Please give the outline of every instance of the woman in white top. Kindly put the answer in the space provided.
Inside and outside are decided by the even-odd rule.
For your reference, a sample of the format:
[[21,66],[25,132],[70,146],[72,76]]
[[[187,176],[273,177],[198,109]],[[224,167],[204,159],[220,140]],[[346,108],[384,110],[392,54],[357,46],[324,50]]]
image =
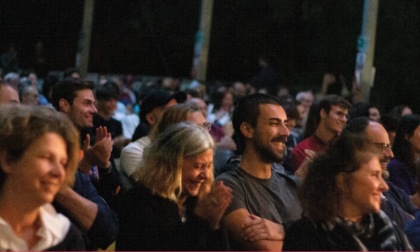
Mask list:
[[79,158],[79,139],[77,131],[69,119],[54,110],[44,107],[31,107],[15,105],[13,106],[0,106],[0,250],[85,250],[85,244],[80,231],[72,225],[68,219],[55,211],[54,207],[50,204],[61,187],[73,182]]

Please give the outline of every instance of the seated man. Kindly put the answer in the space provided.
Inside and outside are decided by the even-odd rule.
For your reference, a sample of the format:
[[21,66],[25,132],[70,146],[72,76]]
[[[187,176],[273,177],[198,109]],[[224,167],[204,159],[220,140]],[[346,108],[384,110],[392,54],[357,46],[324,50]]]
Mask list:
[[[311,110],[315,109],[316,123],[316,128],[312,135],[297,144],[294,148],[291,154],[291,161],[294,171],[297,171],[307,158],[311,158],[316,153],[322,152],[327,148],[329,143],[342,131],[345,126],[347,121],[348,111],[351,106],[350,103],[340,96],[334,95],[328,95],[318,104],[312,105]],[[311,127],[309,120],[308,121],[305,130],[305,135],[310,135],[307,132]]]
[[263,94],[255,94],[246,97],[239,101],[233,113],[233,126],[244,149],[242,158],[238,166],[220,175],[216,179],[232,189],[233,198],[224,218],[224,224],[228,231],[231,250],[281,250],[285,233],[283,225],[300,218],[302,210],[297,195],[299,181],[296,177],[285,175],[283,167],[278,164],[283,158],[286,140],[289,132],[286,126],[287,122],[286,114],[277,98]]
[[[55,198],[55,205],[85,232],[89,242],[88,249],[107,248],[116,238],[118,234],[118,218],[101,196],[99,196],[97,191],[88,175],[98,171],[99,179],[104,178],[100,183],[114,185],[114,183],[108,183],[112,179],[107,179],[110,173],[110,169],[114,169],[109,161],[112,149],[112,141],[110,135],[105,128],[100,128],[97,132],[97,137],[96,142],[92,147],[90,144],[90,136],[86,135],[83,148],[83,158],[81,159],[73,188],[68,187],[60,191]],[[66,114],[80,131],[89,128],[93,126],[93,116],[96,111],[95,100],[93,93],[93,83],[72,78],[68,78],[63,80],[54,87],[52,95],[52,104],[57,110]],[[117,194],[118,188],[102,185]]]

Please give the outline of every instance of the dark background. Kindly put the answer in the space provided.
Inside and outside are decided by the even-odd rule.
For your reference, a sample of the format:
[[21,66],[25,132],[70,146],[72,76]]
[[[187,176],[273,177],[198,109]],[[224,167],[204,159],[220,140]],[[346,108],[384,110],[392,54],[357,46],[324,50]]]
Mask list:
[[[215,0],[214,5],[208,72],[208,80],[221,80],[226,81],[241,80],[248,81],[257,70],[257,59],[259,54],[269,54],[273,64],[282,77],[282,84],[289,86],[293,93],[304,88],[319,89],[323,73],[330,70],[343,72],[349,86],[353,75],[356,53],[356,43],[361,27],[363,1],[328,0]],[[130,1],[97,0],[95,8],[89,71],[101,73],[126,73],[161,76],[171,75],[189,79],[193,56],[194,38],[199,24],[200,0],[152,0]],[[420,29],[419,22],[420,0],[380,0],[375,56],[376,77],[371,99],[385,110],[397,104],[406,103],[419,112],[420,104],[416,101],[420,93]],[[54,0],[25,1],[1,0],[0,5],[0,47],[2,52],[6,50],[8,43],[17,45],[21,67],[30,67],[33,61],[34,47],[37,40],[44,40],[49,70],[61,70],[74,65],[82,20],[83,0],[58,1]]]

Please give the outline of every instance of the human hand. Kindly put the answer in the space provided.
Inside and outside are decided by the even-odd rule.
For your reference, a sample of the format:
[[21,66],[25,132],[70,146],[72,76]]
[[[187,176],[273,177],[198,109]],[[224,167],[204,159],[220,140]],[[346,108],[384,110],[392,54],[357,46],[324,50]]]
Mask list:
[[303,179],[305,178],[308,172],[308,169],[310,164],[316,156],[316,154],[315,152],[311,150],[305,149],[306,156],[304,160],[297,170],[296,169],[295,175]]
[[284,239],[285,231],[283,225],[275,223],[267,219],[259,217],[250,213],[249,219],[242,224],[242,233],[243,239],[248,241],[253,242],[261,240],[268,240],[283,241]]
[[111,155],[113,142],[112,141],[111,134],[108,132],[106,127],[99,126],[96,130],[96,142],[92,147],[90,144],[90,135],[88,134],[83,144],[84,154],[83,161],[88,164],[92,167],[96,165],[100,168],[106,168],[110,167],[110,162],[109,160]]
[[212,229],[215,230],[220,227],[220,221],[227,207],[230,205],[232,196],[231,189],[224,185],[222,181],[214,182],[209,192],[201,196],[197,204],[195,210],[195,214],[200,217],[207,221]]

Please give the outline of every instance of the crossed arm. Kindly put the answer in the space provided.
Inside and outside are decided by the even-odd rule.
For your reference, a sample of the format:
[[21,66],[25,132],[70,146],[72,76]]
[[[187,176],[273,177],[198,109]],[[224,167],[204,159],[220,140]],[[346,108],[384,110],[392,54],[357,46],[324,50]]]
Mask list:
[[282,251],[283,242],[285,233],[283,225],[275,223],[266,219],[257,216],[252,214],[245,208],[241,208],[236,210],[235,210],[225,216],[224,223],[228,230],[230,236],[237,242],[241,244],[250,250],[278,251]]

